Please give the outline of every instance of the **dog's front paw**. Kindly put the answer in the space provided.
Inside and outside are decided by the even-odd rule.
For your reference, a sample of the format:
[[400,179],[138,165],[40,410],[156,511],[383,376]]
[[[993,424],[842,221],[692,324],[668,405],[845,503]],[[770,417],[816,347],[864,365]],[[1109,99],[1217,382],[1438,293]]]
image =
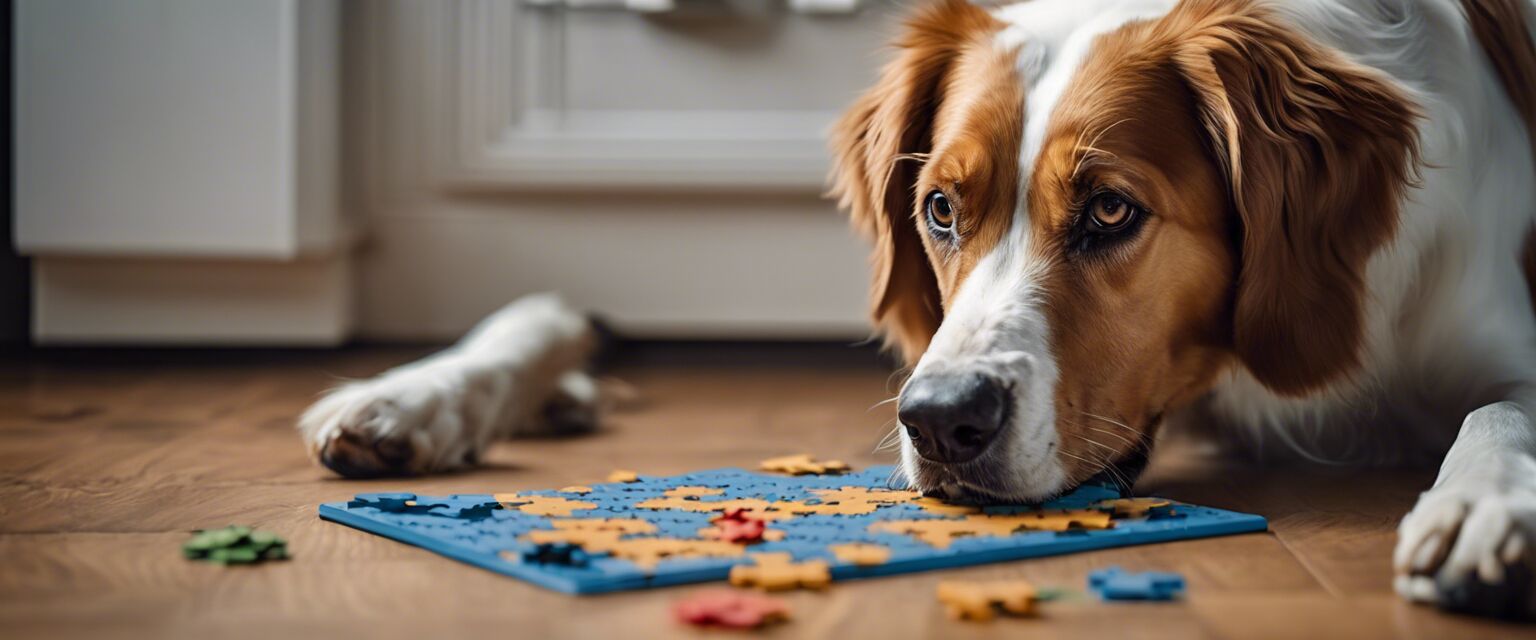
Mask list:
[[1490,454],[1477,469],[1468,470],[1423,494],[1414,509],[1402,520],[1394,561],[1396,591],[1404,597],[1417,602],[1431,602],[1445,609],[1483,615],[1525,619],[1536,618],[1536,460],[1525,454],[1503,451]]
[[333,390],[307,410],[299,422],[300,431],[312,456],[332,471],[351,478],[424,473],[449,470],[474,463],[490,439],[478,423],[498,409],[484,391],[463,387],[452,373],[433,375],[426,371],[393,372],[376,379],[350,383]]

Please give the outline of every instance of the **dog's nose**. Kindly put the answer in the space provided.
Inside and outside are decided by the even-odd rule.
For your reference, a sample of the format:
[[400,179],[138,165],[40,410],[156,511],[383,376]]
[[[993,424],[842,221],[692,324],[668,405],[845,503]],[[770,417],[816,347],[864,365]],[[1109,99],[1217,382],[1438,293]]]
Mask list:
[[900,396],[898,415],[913,445],[922,457],[935,462],[948,463],[966,462],[979,456],[1002,430],[1006,403],[1005,390],[1002,385],[988,376],[972,373],[957,374],[923,374],[909,381]]

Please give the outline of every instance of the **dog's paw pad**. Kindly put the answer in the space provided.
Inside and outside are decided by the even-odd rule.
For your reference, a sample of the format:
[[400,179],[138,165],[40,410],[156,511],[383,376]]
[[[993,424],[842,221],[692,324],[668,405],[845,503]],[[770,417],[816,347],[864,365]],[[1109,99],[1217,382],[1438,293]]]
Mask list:
[[322,447],[318,459],[327,468],[344,477],[359,478],[409,474],[412,470],[416,449],[408,438],[371,439],[356,430],[344,429]]

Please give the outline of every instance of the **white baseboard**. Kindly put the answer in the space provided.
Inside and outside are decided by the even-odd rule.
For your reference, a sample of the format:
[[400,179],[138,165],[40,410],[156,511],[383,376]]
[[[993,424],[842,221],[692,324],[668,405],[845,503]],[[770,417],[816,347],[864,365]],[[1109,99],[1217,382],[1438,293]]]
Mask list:
[[353,323],[352,268],[345,251],[333,256],[292,262],[42,257],[34,261],[33,341],[47,345],[332,346],[349,339]]

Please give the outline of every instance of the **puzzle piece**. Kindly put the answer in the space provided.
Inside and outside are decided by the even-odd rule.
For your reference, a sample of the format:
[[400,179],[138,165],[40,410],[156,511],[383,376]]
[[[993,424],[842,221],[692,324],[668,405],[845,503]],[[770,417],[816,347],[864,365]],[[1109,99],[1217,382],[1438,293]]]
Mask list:
[[1138,518],[1144,517],[1155,510],[1162,510],[1171,512],[1173,503],[1169,500],[1157,498],[1121,498],[1102,501],[1096,504],[1096,508],[1109,510],[1116,517]]
[[715,526],[708,536],[720,540],[740,544],[751,544],[761,542],[765,539],[766,524],[763,520],[751,517],[746,510],[737,508],[728,510],[722,515],[710,519]]
[[573,485],[575,486],[570,486],[559,489],[559,492],[563,493],[584,494],[590,493],[592,491],[591,487],[582,485]]
[[941,581],[937,588],[937,597],[945,606],[950,617],[963,620],[990,621],[1000,612],[1014,616],[1030,616],[1035,613],[1036,589],[1023,580],[981,582],[957,581]]
[[552,530],[536,530],[528,533],[525,538],[534,544],[565,543],[579,546],[590,554],[605,554],[628,560],[643,570],[650,570],[663,559],[671,557],[734,557],[743,555],[744,546],[722,541],[680,538],[663,536],[651,537],[626,537],[656,533],[656,525],[640,519],[574,519],[551,521]]
[[495,494],[495,500],[501,504],[504,508],[517,510],[536,515],[547,516],[570,517],[575,511],[596,509],[598,505],[591,502],[572,500],[560,497],[542,496],[524,496],[514,493],[507,494]]
[[966,505],[951,504],[935,498],[923,496],[915,500],[915,503],[926,511],[940,515],[967,515],[981,513],[982,510],[978,507]]
[[1098,592],[1103,600],[1140,600],[1163,601],[1175,599],[1185,588],[1184,578],[1177,573],[1163,572],[1126,572],[1116,565],[1090,573],[1089,588]]
[[873,566],[886,563],[890,556],[890,548],[883,545],[863,543],[832,544],[827,547],[839,561],[859,566]]
[[348,504],[348,508],[371,507],[387,513],[426,513],[441,504],[419,504],[416,500],[416,495],[408,493],[366,493],[356,495]]
[[723,589],[712,589],[698,592],[674,604],[673,612],[676,619],[689,625],[721,627],[735,629],[750,629],[788,620],[790,611],[786,604],[775,598],[759,594]]
[[1008,514],[976,514],[946,519],[890,520],[877,522],[869,526],[869,531],[906,534],[911,535],[939,549],[947,549],[955,539],[976,536],[1006,537],[1021,531],[1053,531],[1060,532],[1078,529],[1103,529],[1112,526],[1109,514],[1096,510],[1063,510],[1047,509]]
[[801,515],[865,515],[873,513],[882,507],[915,500],[920,496],[916,492],[855,487],[845,487],[834,489],[810,489],[816,499],[801,501],[771,500],[760,498],[743,498],[720,500],[704,500],[700,497],[721,494],[720,490],[701,487],[684,486],[667,490],[661,498],[655,498],[637,503],[638,508],[661,510],[671,509],[696,512],[724,512],[739,510],[750,513],[756,518],[764,520],[786,519]]
[[839,460],[830,460],[823,462],[815,461],[810,454],[796,454],[763,460],[759,466],[762,470],[793,475],[809,475],[836,474],[846,473],[852,469],[849,465]]
[[584,567],[588,565],[592,555],[580,546],[569,543],[540,543],[522,551],[518,556],[523,562],[539,564],[551,564],[576,567]]
[[606,479],[611,483],[633,483],[639,481],[637,473],[630,470],[613,470]]
[[232,525],[226,528],[196,531],[193,537],[182,545],[183,553],[187,559],[202,560],[217,564],[252,564],[267,560],[283,560],[289,558],[285,541],[274,533],[254,530],[249,527]]
[[829,565],[823,560],[810,560],[799,563],[794,562],[791,554],[786,552],[752,553],[753,565],[738,565],[731,568],[729,578],[731,585],[743,587],[755,587],[768,591],[786,590],[798,588],[821,589],[831,582]]

